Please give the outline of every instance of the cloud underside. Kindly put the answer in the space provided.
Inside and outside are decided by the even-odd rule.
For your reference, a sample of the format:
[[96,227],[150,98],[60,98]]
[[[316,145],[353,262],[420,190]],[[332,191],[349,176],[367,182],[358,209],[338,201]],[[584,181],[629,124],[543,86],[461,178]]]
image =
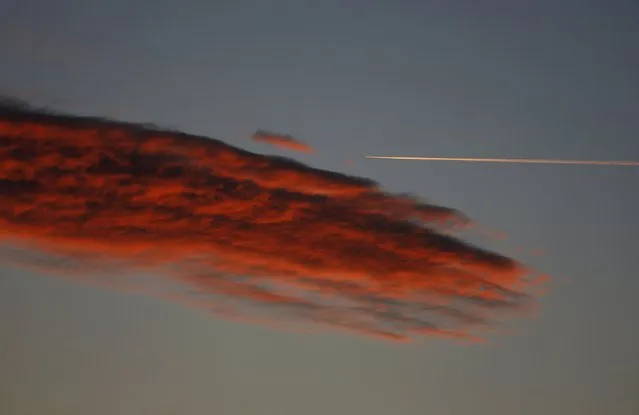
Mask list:
[[404,340],[428,334],[467,338],[481,337],[481,330],[493,327],[500,316],[524,309],[532,303],[527,291],[533,279],[528,269],[512,259],[474,246],[442,232],[467,221],[457,210],[426,203],[410,196],[387,193],[371,180],[318,169],[288,159],[251,153],[211,138],[97,118],[84,118],[38,112],[23,108],[0,109],[0,236],[5,242],[5,259],[43,268],[83,281],[99,281],[96,275],[109,274],[121,286],[143,274],[161,289],[161,296],[205,308],[218,315],[256,320],[256,316],[272,322],[297,321],[312,327],[330,327],[393,340]]

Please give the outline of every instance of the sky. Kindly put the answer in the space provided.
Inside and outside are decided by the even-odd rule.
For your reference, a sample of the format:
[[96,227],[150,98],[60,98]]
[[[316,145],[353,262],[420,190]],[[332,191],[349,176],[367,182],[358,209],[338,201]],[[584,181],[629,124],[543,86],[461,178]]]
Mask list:
[[[636,271],[631,261],[639,242],[637,182],[639,169],[624,167],[463,164],[362,159],[364,155],[468,157],[508,157],[639,160],[639,56],[636,52],[638,7],[635,1],[339,1],[237,1],[233,2],[121,1],[5,1],[0,2],[0,92],[77,114],[108,116],[127,121],[152,123],[212,137],[252,151],[289,156],[316,167],[371,178],[392,191],[414,193],[434,203],[458,209],[480,224],[507,233],[508,240],[482,239],[483,245],[516,257],[554,278],[537,318],[514,321],[512,335],[495,335],[490,344],[460,344],[446,339],[426,338],[407,344],[392,344],[335,332],[307,334],[221,320],[199,311],[154,298],[118,293],[0,264],[0,367],[0,412],[10,414],[235,414],[416,413],[459,414],[635,414],[639,409],[639,331],[632,319],[638,312]],[[314,153],[290,153],[250,139],[257,129],[288,133],[316,149]]]

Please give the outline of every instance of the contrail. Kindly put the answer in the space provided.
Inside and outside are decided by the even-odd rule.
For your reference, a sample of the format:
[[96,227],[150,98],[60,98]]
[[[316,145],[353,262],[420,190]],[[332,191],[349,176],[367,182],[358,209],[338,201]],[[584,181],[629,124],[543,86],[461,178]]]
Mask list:
[[586,160],[571,160],[549,159],[537,159],[515,158],[461,158],[439,157],[416,157],[394,156],[364,156],[365,158],[374,159],[412,160],[429,161],[447,161],[470,162],[497,163],[511,163],[534,164],[548,164],[581,165],[595,165],[618,166],[639,166],[639,161],[608,161]]

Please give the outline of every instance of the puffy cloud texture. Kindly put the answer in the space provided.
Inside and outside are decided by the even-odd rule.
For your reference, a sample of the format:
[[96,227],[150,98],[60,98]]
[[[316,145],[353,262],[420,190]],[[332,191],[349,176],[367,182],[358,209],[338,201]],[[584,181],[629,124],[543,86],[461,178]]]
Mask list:
[[527,291],[533,279],[529,270],[515,260],[471,245],[442,232],[467,220],[453,209],[425,203],[413,197],[388,193],[372,180],[318,169],[287,159],[248,152],[211,138],[97,118],[76,117],[45,112],[11,104],[0,107],[0,237],[13,253],[4,259],[24,258],[23,265],[38,264],[87,282],[100,272],[116,276],[121,283],[130,275],[144,274],[168,290],[162,296],[206,308],[223,316],[313,323],[312,327],[327,326],[394,340],[406,340],[423,334],[474,338],[478,329],[490,328],[502,314],[523,309],[533,301]]

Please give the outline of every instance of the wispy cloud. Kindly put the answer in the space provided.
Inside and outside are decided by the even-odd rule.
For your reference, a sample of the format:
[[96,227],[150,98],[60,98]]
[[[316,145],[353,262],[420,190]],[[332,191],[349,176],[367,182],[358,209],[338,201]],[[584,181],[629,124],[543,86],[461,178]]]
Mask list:
[[14,254],[6,256],[26,265],[35,265],[85,281],[101,272],[118,276],[110,282],[126,282],[129,275],[143,272],[170,288],[161,296],[207,309],[224,317],[270,316],[270,321],[299,320],[393,340],[405,340],[422,335],[473,337],[478,328],[488,328],[507,312],[525,309],[533,301],[527,288],[535,281],[530,271],[517,261],[436,231],[467,221],[457,210],[425,203],[413,197],[388,193],[372,180],[321,170],[284,158],[250,153],[215,139],[98,118],[83,118],[35,111],[6,104],[0,108],[0,238],[23,253],[24,261]]
[[252,138],[256,141],[265,142],[278,147],[300,152],[313,153],[314,149],[308,145],[289,135],[276,133],[263,130],[259,130],[252,135]]

